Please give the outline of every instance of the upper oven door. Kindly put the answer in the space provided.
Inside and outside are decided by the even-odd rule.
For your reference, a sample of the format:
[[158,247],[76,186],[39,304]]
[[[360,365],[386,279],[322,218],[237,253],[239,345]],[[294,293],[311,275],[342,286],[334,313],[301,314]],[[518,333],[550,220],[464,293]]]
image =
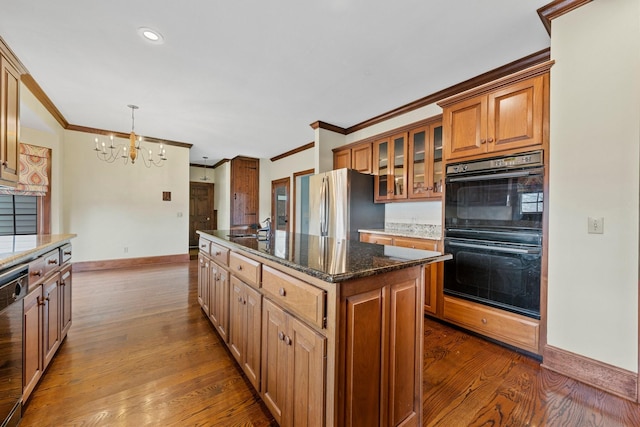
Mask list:
[[544,171],[542,167],[496,172],[487,172],[446,178],[445,218],[445,226],[446,230],[457,229],[513,229],[542,230]]

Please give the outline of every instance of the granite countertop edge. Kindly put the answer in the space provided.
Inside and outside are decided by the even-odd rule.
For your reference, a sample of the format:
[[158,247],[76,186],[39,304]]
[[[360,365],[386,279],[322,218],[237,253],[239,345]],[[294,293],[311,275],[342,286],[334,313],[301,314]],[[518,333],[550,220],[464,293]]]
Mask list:
[[[56,234],[52,235],[37,235],[35,245],[27,249],[16,251],[9,253],[0,254],[0,269],[8,268],[23,263],[30,261],[45,253],[54,247],[58,247],[68,242],[73,238],[78,236],[75,234]],[[6,237],[21,238],[24,236],[3,236]]]
[[303,273],[329,283],[336,283],[343,282],[347,280],[371,276],[424,264],[428,264],[452,259],[452,255],[448,254],[439,254],[431,257],[414,259],[398,259],[396,263],[388,265],[365,269],[353,272],[339,273],[332,274],[324,272],[308,267],[303,266],[297,263],[245,246],[240,243],[243,239],[235,239],[236,241],[227,240],[203,231],[197,231],[198,234],[202,234],[222,245],[240,250],[253,255],[276,263]]

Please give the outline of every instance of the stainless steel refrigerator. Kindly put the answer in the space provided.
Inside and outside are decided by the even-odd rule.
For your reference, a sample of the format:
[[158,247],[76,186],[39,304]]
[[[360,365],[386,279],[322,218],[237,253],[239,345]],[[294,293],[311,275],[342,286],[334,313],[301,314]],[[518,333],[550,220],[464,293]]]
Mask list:
[[296,231],[304,234],[333,237],[339,239],[358,239],[358,229],[383,229],[385,212],[384,204],[374,204],[374,176],[360,173],[354,170],[346,169],[339,169],[307,177],[309,182],[302,181],[302,190],[299,198],[301,217],[300,226]]

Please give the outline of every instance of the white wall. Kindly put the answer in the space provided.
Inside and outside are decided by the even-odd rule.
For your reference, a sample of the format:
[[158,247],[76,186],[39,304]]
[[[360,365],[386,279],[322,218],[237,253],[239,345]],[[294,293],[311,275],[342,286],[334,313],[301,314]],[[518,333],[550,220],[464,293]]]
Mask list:
[[[640,103],[640,3],[636,0],[596,0],[554,20],[552,26],[551,54],[556,63],[551,70],[549,244],[548,317],[548,344],[556,347],[635,372],[638,366],[638,266]],[[587,220],[589,216],[604,217],[604,234],[587,234]]]
[[[79,235],[74,241],[74,262],[184,254],[188,253],[189,177],[189,148],[166,146],[168,160],[159,168],[154,167],[147,169],[139,160],[135,165],[118,163],[108,164],[98,160],[92,150],[94,135],[73,131],[64,131],[65,150],[63,164],[64,206],[63,210],[64,230]],[[165,190],[171,192],[171,201],[162,201],[162,194]],[[117,139],[115,143],[128,143],[128,140]]]
[[[199,167],[193,166],[189,166],[189,181],[198,182],[215,183],[215,174],[214,169],[210,168]],[[205,180],[204,178],[208,178]]]

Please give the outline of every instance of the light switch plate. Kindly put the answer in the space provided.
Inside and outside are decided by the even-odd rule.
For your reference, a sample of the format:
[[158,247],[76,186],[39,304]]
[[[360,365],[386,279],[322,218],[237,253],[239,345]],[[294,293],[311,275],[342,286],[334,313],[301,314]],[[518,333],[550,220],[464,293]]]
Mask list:
[[588,217],[588,233],[591,234],[603,234],[604,232],[604,218],[602,217]]

